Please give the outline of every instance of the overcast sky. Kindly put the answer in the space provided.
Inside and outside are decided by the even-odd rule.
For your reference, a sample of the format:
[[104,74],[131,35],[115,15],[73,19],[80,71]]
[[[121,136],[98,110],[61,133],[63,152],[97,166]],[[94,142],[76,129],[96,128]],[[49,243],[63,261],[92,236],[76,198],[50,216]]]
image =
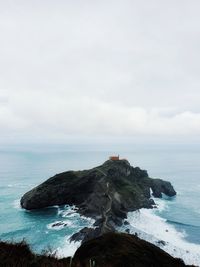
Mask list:
[[44,141],[55,142],[66,142],[72,139],[97,138],[133,138],[137,135],[147,139],[149,136],[166,138],[173,137],[188,138],[199,137],[200,131],[200,0],[194,0],[93,0],[14,0],[0,1],[0,142]]

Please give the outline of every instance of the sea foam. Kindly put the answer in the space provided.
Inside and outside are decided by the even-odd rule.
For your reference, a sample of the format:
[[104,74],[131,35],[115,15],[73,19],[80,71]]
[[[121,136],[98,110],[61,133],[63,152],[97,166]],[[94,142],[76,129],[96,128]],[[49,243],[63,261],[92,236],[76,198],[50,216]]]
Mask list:
[[58,247],[56,251],[55,251],[58,258],[69,257],[73,257],[74,254],[79,247],[80,247],[81,243],[82,242],[70,242],[69,237],[70,236],[66,237],[62,246],[63,247]]
[[21,199],[17,199],[15,200],[14,200],[12,204],[15,209],[21,209],[20,200]]
[[[95,227],[93,225],[95,221],[94,219],[88,217],[82,216],[77,212],[77,208],[74,206],[72,206],[67,205],[63,208],[59,208],[58,211],[58,216],[64,219],[63,222],[71,223],[70,228],[74,228],[74,233],[75,233],[79,232],[82,228],[87,227],[91,228]],[[71,242],[70,239],[71,235],[66,235],[64,239],[64,242],[62,242],[62,246],[59,246],[56,250],[56,255],[60,258],[64,257],[73,256],[77,249],[81,244],[81,242]],[[52,229],[52,223],[48,226]],[[56,230],[60,230],[64,227],[60,227],[62,228]]]
[[[168,223],[167,220],[162,218],[156,214],[156,209],[141,209],[138,211],[128,213],[128,217],[127,219],[130,224],[129,229],[131,234],[137,233],[140,238],[145,240],[161,248],[174,257],[183,259],[186,264],[192,264],[200,266],[200,245],[196,244],[190,243],[185,240],[186,234],[185,232],[177,231],[174,226]],[[165,200],[157,200],[153,199],[157,203],[158,210],[162,211],[167,208],[167,204]],[[123,231],[126,229],[123,227],[119,230]]]

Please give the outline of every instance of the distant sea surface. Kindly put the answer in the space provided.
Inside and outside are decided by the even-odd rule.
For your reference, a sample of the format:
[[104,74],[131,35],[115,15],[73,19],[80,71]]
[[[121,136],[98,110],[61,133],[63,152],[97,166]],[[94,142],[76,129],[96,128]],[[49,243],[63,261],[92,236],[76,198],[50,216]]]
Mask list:
[[[161,200],[155,200],[158,205],[158,209],[154,210],[147,210],[143,209],[139,212],[129,213],[128,218],[131,232],[137,232],[141,237],[158,245],[174,256],[183,258],[186,263],[192,263],[200,266],[200,145],[171,145],[165,146],[141,145],[99,146],[64,146],[59,145],[51,146],[42,146],[4,146],[0,147],[0,239],[8,241],[20,241],[24,239],[30,244],[33,250],[39,253],[49,249],[57,251],[58,255],[63,256],[72,255],[79,244],[69,243],[69,237],[83,227],[91,225],[93,221],[89,218],[81,217],[76,213],[74,207],[62,206],[64,207],[52,207],[42,210],[32,212],[21,209],[19,203],[20,198],[24,193],[53,175],[68,170],[78,170],[87,169],[102,164],[111,154],[120,154],[121,157],[128,159],[132,166],[137,166],[148,171],[149,176],[155,178],[161,178],[170,181],[177,192],[177,197],[170,199],[165,197]],[[60,226],[52,227],[57,222],[66,222],[66,227]],[[159,244],[158,240],[164,240],[167,245]],[[121,231],[126,230],[122,228]]]

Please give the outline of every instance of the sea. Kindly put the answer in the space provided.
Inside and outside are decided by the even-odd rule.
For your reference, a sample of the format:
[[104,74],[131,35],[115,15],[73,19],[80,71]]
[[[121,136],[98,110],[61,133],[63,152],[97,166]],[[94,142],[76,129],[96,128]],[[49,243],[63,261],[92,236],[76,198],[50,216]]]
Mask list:
[[79,170],[88,169],[102,164],[110,155],[117,154],[129,161],[132,166],[147,170],[150,177],[159,178],[170,181],[177,192],[177,197],[170,198],[163,195],[163,199],[154,199],[158,208],[150,209],[143,209],[129,213],[127,220],[131,224],[117,228],[123,232],[129,229],[130,233],[137,233],[142,238],[160,247],[173,256],[182,258],[186,264],[193,264],[200,267],[200,144],[189,145],[172,143],[167,145],[159,144],[100,144],[48,145],[0,145],[0,240],[14,242],[25,240],[36,253],[55,253],[60,257],[72,256],[80,244],[68,241],[71,235],[86,226],[92,226],[94,220],[79,215],[76,211],[76,207],[70,206],[53,206],[42,210],[26,211],[20,207],[20,199],[23,194],[55,174],[68,170]]

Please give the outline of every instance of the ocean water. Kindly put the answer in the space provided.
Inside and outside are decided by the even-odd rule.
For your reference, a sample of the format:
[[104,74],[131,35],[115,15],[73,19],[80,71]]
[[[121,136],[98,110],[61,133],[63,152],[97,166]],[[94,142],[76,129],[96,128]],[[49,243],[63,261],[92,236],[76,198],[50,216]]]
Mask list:
[[[139,236],[159,246],[172,255],[180,257],[188,264],[195,264],[200,266],[200,145],[165,145],[141,145],[85,146],[72,145],[70,146],[59,145],[49,146],[4,146],[0,147],[0,239],[8,241],[20,241],[24,239],[28,242],[33,250],[39,253],[46,251],[56,251],[59,257],[72,255],[80,243],[69,243],[69,237],[74,233],[85,226],[92,226],[93,220],[78,215],[75,207],[64,206],[60,207],[51,207],[41,210],[32,212],[21,209],[19,202],[21,196],[26,192],[43,181],[57,173],[68,170],[78,170],[87,169],[101,164],[107,159],[109,155],[118,153],[124,158],[128,159],[132,166],[138,166],[148,171],[150,177],[166,179],[171,182],[177,192],[177,196],[173,198],[154,199],[159,208],[152,210],[143,209],[138,212],[133,212],[128,214],[128,220],[130,225],[126,226],[132,233],[137,232]],[[161,240],[165,241],[165,245],[159,242]],[[123,227],[119,230],[126,231]],[[55,227],[52,226],[57,223]]]

